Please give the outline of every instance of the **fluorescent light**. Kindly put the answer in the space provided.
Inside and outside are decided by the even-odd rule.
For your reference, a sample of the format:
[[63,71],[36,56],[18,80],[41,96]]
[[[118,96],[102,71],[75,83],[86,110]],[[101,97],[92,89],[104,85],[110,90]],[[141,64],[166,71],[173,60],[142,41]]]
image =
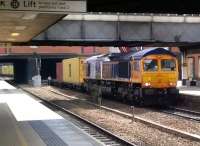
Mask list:
[[37,16],[39,14],[31,13],[28,13],[24,14],[25,15],[21,18],[24,20],[34,20]]
[[20,35],[20,33],[11,33],[11,36],[15,37]]

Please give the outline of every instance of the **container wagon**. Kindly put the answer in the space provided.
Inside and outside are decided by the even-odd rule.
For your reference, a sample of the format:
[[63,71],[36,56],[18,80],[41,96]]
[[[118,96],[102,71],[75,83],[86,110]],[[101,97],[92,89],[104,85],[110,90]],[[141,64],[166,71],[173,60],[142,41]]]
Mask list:
[[0,75],[3,76],[12,77],[14,74],[14,69],[13,64],[7,63],[5,64],[1,64],[0,67]]
[[65,59],[62,61],[63,77],[62,79],[65,84],[72,87],[83,87],[84,79],[85,76],[84,63],[85,58],[78,57],[76,58]]
[[62,82],[63,80],[63,67],[62,62],[58,62],[60,63],[56,63],[56,79],[58,82]]

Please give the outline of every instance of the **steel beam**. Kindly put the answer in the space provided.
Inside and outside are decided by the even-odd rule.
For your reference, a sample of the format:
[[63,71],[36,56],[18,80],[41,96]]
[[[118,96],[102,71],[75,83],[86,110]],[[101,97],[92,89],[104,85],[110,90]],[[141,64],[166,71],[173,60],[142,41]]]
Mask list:
[[167,16],[143,15],[118,15],[120,14],[112,15],[104,15],[106,14],[98,15],[92,15],[87,14],[83,15],[70,15],[66,17],[61,21],[56,24],[32,40],[37,41],[75,41],[73,42],[81,41],[106,42],[111,41],[115,41],[119,42],[122,41],[126,42],[130,41],[135,42],[150,42],[173,43],[195,43],[200,42],[200,16],[191,16],[185,15],[181,16],[171,15]]

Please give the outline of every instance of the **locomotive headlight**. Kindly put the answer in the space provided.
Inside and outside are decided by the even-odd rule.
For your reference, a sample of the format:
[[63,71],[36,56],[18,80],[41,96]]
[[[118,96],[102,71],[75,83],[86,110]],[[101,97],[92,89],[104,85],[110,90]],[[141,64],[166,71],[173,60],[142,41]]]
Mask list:
[[170,86],[174,86],[176,84],[171,82],[169,84]]
[[152,84],[148,83],[143,84],[146,86],[150,86]]

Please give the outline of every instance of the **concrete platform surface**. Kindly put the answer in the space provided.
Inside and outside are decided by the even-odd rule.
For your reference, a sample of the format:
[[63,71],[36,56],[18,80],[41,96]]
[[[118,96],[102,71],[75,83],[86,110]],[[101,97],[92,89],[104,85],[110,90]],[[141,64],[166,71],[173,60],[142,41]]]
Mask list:
[[190,86],[182,86],[178,87],[179,89],[179,93],[181,94],[195,96],[200,96],[200,87]]
[[35,100],[33,98],[4,81],[0,81],[0,146],[100,146],[104,145],[77,127],[75,125],[65,118],[65,119],[42,104]]

